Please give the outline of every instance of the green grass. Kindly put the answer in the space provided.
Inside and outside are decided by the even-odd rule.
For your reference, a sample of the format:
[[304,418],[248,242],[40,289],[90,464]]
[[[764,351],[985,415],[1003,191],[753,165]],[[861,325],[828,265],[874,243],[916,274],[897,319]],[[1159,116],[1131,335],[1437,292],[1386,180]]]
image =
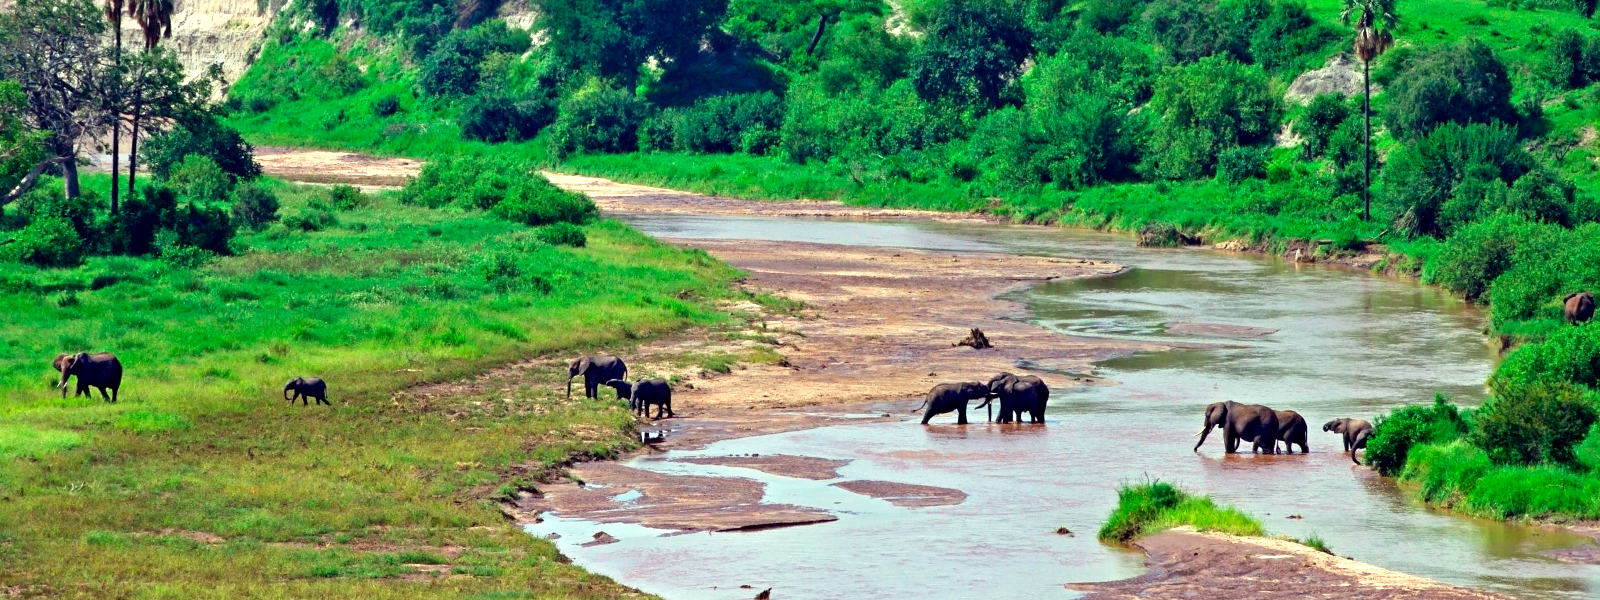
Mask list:
[[1259,521],[1232,507],[1219,507],[1208,497],[1189,495],[1171,484],[1158,481],[1148,483],[1122,486],[1118,491],[1118,504],[1097,535],[1103,542],[1123,544],[1176,527],[1189,526],[1201,531],[1211,531],[1244,536],[1257,536],[1265,534]]
[[1417,486],[1419,495],[1429,503],[1469,514],[1500,519],[1517,518],[1600,519],[1600,475],[1553,465],[1509,466],[1492,464],[1485,452],[1462,441],[1447,444],[1421,445],[1409,451],[1401,480]]
[[1332,551],[1323,539],[1316,535],[1313,534],[1297,542],[1323,553],[1333,555]]
[[[730,297],[736,272],[701,252],[667,247],[613,221],[589,225],[587,248],[553,247],[536,242],[532,230],[476,211],[427,210],[380,197],[368,206],[340,213],[338,225],[310,234],[275,227],[243,236],[248,250],[189,271],[140,258],[98,257],[75,269],[47,270],[8,265],[0,306],[9,316],[0,331],[0,502],[0,587],[63,597],[362,597],[618,597],[625,590],[561,561],[552,544],[525,535],[504,521],[496,502],[580,457],[612,457],[632,446],[632,416],[616,402],[563,398],[563,357],[602,348],[621,352],[642,340],[687,328],[727,322],[714,305]],[[49,358],[67,349],[114,350],[127,368],[119,404],[58,395]],[[503,389],[420,396],[402,391],[413,386],[453,380],[529,355],[553,358]],[[333,407],[286,406],[279,392],[284,381],[300,374],[327,379]],[[325,189],[274,184],[290,213]],[[506,254],[517,275],[487,278],[483,261]],[[435,578],[413,564],[437,564],[466,578]],[[68,309],[50,300],[66,293],[77,299]],[[537,276],[550,288],[520,284]]]

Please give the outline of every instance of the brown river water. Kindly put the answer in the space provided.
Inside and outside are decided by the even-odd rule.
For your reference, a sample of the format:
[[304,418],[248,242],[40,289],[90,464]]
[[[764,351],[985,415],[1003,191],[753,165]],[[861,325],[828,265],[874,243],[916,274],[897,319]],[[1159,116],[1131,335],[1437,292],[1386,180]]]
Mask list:
[[[901,422],[846,425],[718,442],[699,451],[675,451],[631,460],[629,465],[666,473],[747,477],[767,484],[765,501],[822,508],[838,516],[835,522],[748,532],[674,534],[633,525],[599,524],[549,514],[527,530],[536,536],[558,533],[560,550],[586,568],[667,598],[748,598],[770,586],[778,598],[1069,598],[1076,595],[1063,584],[1128,578],[1143,573],[1143,554],[1098,543],[1094,534],[1114,505],[1117,484],[1158,478],[1235,505],[1259,518],[1273,535],[1320,537],[1338,554],[1401,572],[1526,598],[1600,598],[1600,567],[1559,563],[1540,554],[1590,541],[1558,531],[1455,516],[1426,509],[1393,483],[1349,462],[1336,435],[1321,432],[1321,423],[1340,416],[1370,417],[1405,403],[1428,402],[1437,390],[1475,406],[1495,360],[1481,333],[1482,313],[1430,287],[1349,270],[1293,265],[1280,260],[1207,251],[1136,248],[1129,238],[1086,231],[952,223],[840,221],[734,217],[622,216],[647,234],[670,239],[761,239],[1105,259],[1131,267],[1115,277],[1050,283],[1017,294],[1033,323],[1073,335],[1189,342],[1217,346],[1128,356],[1100,363],[1095,373],[1116,383],[1055,392],[1043,426],[987,424],[919,426],[915,414]],[[1223,456],[1219,433],[1197,453],[1191,452],[1204,405],[1224,398],[1297,410],[1311,423],[1311,455]],[[752,454],[802,455],[849,460],[836,480],[817,481],[777,476],[743,468],[673,462],[679,458]],[[829,485],[847,479],[884,480],[960,489],[968,499],[954,506],[903,508]],[[1269,335],[1226,339],[1181,324],[1230,325],[1277,330]],[[580,546],[602,529],[620,541],[591,547]],[[617,489],[619,501],[637,492]]]

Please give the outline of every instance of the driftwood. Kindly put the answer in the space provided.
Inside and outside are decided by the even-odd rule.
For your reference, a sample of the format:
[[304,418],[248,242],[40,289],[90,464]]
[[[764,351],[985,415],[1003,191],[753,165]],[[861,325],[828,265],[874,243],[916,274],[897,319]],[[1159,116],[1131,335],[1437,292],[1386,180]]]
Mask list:
[[986,349],[994,347],[981,329],[973,328],[967,337],[952,346],[965,346],[977,349]]

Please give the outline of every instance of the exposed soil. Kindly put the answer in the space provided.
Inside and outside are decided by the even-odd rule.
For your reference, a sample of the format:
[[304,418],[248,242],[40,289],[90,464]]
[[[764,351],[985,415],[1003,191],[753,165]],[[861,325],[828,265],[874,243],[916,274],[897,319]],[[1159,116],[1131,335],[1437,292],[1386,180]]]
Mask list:
[[1505,596],[1452,586],[1331,555],[1291,542],[1269,538],[1250,538],[1178,529],[1141,539],[1135,544],[1148,554],[1146,575],[1108,583],[1070,585],[1071,589],[1088,592],[1087,600],[1153,600],[1227,597],[1260,599],[1325,598],[1389,600],[1400,599],[1435,600],[1501,599]]
[[901,507],[923,507],[957,505],[965,501],[967,494],[960,490],[932,486],[873,480],[858,480],[835,483],[832,486],[863,495],[884,500]]
[[761,503],[765,485],[752,479],[724,477],[674,476],[625,466],[615,462],[593,462],[573,471],[584,483],[543,487],[544,497],[519,503],[537,510],[543,505],[558,507],[560,516],[609,523],[635,523],[653,528],[683,531],[731,531],[807,524],[837,520],[835,516],[819,509],[790,505]]
[[1552,523],[1547,526],[1592,538],[1594,543],[1545,552],[1544,555],[1558,561],[1575,564],[1600,565],[1600,521],[1582,521],[1574,523]]
[[850,464],[851,460],[840,460],[806,456],[782,455],[761,455],[759,456],[736,456],[681,458],[674,461],[695,464],[729,466],[753,469],[773,475],[814,480],[827,480],[839,478],[838,468]]
[[273,147],[256,148],[255,158],[265,173],[293,181],[307,183],[352,185],[366,189],[402,186],[419,172],[423,163],[417,160],[403,158],[379,157],[336,151],[308,150]]
[[717,197],[661,188],[621,183],[599,178],[550,172],[544,172],[545,177],[557,186],[589,195],[603,212],[641,214],[682,214],[739,216],[854,218],[880,220],[887,219],[907,219],[952,222],[980,222],[994,220],[979,215],[920,210],[854,206],[831,201],[752,201],[726,197]]

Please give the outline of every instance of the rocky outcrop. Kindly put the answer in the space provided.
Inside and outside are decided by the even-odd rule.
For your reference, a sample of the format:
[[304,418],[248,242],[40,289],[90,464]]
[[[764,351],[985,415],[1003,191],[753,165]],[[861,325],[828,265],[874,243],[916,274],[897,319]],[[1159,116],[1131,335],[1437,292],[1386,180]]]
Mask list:
[[1332,93],[1348,96],[1360,94],[1362,89],[1361,65],[1350,54],[1340,53],[1331,58],[1324,67],[1306,72],[1295,78],[1286,91],[1285,100],[1306,105],[1316,95]]
[[[180,0],[173,21],[173,38],[162,44],[175,51],[186,70],[192,74],[199,73],[213,64],[219,65],[226,81],[230,83],[238,79],[258,53],[265,31],[286,0],[259,0],[255,2],[234,0]],[[136,27],[125,28],[124,39],[139,40],[139,35]]]

